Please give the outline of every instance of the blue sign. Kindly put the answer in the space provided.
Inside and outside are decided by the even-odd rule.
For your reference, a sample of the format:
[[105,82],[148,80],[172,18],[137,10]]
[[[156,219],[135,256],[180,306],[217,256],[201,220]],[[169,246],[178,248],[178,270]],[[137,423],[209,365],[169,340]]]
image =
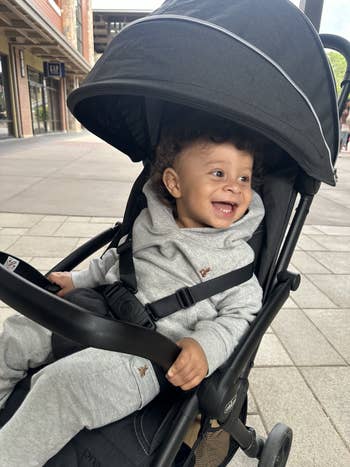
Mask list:
[[58,62],[44,62],[44,73],[45,77],[61,78],[65,76],[65,70],[64,63]]

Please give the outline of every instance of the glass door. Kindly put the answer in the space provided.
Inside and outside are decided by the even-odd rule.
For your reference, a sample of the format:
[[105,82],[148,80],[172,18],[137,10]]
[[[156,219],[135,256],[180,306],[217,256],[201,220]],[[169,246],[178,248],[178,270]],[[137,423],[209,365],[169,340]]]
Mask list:
[[0,54],[0,138],[5,138],[13,135],[13,122],[12,117],[10,96],[9,83],[8,64],[8,60],[6,56]]
[[60,111],[59,88],[59,81],[55,79],[51,78],[45,78],[45,97],[46,107],[47,125],[48,131],[59,131],[63,128],[61,126]]
[[43,75],[40,73],[30,69],[28,69],[28,81],[29,87],[30,101],[32,120],[32,124],[33,134],[38,134],[47,132],[47,124],[45,96],[43,82]]

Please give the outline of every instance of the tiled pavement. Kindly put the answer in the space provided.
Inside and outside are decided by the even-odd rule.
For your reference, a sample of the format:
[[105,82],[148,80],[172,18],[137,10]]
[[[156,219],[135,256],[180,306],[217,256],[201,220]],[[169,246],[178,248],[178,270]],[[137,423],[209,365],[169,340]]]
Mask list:
[[[302,274],[302,284],[287,302],[263,339],[250,380],[249,422],[261,435],[271,429],[274,424],[281,421],[291,426],[294,432],[294,442],[288,466],[346,467],[350,466],[350,335],[350,215],[350,154],[343,154],[337,163],[341,181],[336,189],[325,187],[321,190],[293,257],[292,268]],[[97,189],[101,169],[95,160],[91,150],[99,149],[99,156],[113,166],[110,158],[111,150],[90,136],[73,137],[71,159],[63,150],[63,160],[67,162],[61,164],[58,150],[54,159],[45,159],[45,170],[38,175],[30,171],[30,157],[36,146],[26,152],[23,144],[2,158],[2,143],[0,143],[0,179],[6,180],[13,191],[0,190],[0,248],[23,258],[44,272],[88,238],[113,224],[117,220],[113,217],[94,217],[102,212],[96,208],[102,199],[95,200],[93,191],[84,195],[83,216],[73,215],[82,206],[66,204],[70,194],[68,188],[80,178],[85,182],[91,178],[93,187]],[[124,190],[137,171],[122,165],[123,174],[119,179],[109,173],[107,177]],[[44,193],[50,186],[66,198],[61,204],[48,196],[50,202],[44,206]],[[230,466],[253,466],[258,464],[239,453]],[[12,311],[0,302],[0,322]],[[121,216],[122,206],[118,204],[115,217]],[[68,137],[53,141],[67,145]],[[61,182],[67,192],[56,186]],[[41,139],[40,145],[44,146],[48,140]],[[42,165],[38,163],[35,170],[42,170]],[[84,184],[80,184],[80,194],[84,191]],[[35,194],[41,197],[35,203]],[[61,215],[66,205],[66,215]],[[27,163],[28,171],[23,167]]]

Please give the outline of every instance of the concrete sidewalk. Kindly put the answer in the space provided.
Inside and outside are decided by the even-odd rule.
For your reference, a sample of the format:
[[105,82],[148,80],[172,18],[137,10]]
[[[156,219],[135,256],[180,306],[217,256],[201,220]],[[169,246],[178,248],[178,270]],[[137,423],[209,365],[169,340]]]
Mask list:
[[[302,274],[302,283],[297,292],[293,293],[264,338],[250,380],[249,423],[262,435],[280,420],[294,429],[294,439],[289,466],[346,467],[350,466],[350,335],[350,153],[343,153],[338,160],[339,183],[337,188],[321,187],[294,255],[292,268]],[[121,216],[132,181],[140,170],[140,165],[131,164],[127,158],[87,133],[71,136],[48,136],[21,141],[0,142],[0,248],[25,259],[44,272],[88,238],[113,224]],[[253,466],[258,464],[239,453],[230,466]],[[0,302],[0,322],[13,311]]]

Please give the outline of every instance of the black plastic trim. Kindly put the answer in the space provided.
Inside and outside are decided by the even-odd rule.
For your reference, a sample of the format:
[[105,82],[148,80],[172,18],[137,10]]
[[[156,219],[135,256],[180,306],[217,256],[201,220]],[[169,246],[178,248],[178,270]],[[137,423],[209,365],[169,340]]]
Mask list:
[[92,314],[80,307],[42,289],[12,272],[0,265],[0,299],[24,315],[55,333],[59,334],[83,345],[140,356],[151,360],[167,370],[175,360],[180,350],[173,341],[154,331],[128,323],[106,319]]

